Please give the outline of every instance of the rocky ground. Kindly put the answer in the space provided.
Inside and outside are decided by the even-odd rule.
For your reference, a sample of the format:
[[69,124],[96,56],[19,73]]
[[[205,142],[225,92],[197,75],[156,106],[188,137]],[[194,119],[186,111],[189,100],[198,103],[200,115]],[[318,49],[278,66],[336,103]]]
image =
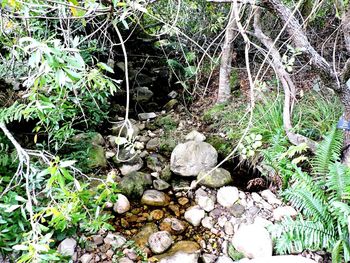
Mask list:
[[[304,253],[300,255],[274,256],[273,245],[268,228],[286,216],[296,216],[297,212],[294,208],[285,204],[273,193],[268,189],[258,192],[247,192],[235,186],[235,179],[231,172],[222,168],[213,169],[218,162],[218,154],[214,147],[205,142],[206,137],[193,129],[194,123],[179,124],[171,133],[175,135],[178,131],[185,136],[176,139],[177,145],[170,151],[162,141],[165,129],[154,127],[151,120],[160,114],[148,113],[139,116],[140,122],[132,122],[132,131],[136,139],[132,146],[117,149],[116,140],[120,130],[120,124],[115,124],[111,130],[113,135],[103,137],[97,134],[91,143],[103,153],[95,161],[95,166],[105,166],[110,162],[116,167],[109,172],[109,176],[113,176],[118,180],[121,191],[117,202],[108,206],[115,215],[114,224],[115,232],[101,232],[93,236],[64,239],[58,248],[63,254],[70,255],[75,262],[89,263],[100,262],[118,262],[122,263],[143,262],[174,262],[189,263],[202,262],[206,263],[213,262],[226,263],[235,262],[229,255],[233,256],[238,262],[262,263],[289,262],[297,263],[326,262],[322,253]],[[127,130],[121,130],[121,136],[126,136]],[[196,179],[201,179],[197,185]],[[135,152],[129,151],[133,147]]]

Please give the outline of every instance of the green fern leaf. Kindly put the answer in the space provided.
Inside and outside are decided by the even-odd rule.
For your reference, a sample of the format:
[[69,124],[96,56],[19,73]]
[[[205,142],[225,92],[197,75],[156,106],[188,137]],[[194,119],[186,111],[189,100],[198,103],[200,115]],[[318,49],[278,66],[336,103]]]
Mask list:
[[330,132],[318,146],[315,157],[312,162],[313,168],[314,173],[320,176],[325,176],[329,172],[329,168],[330,164],[338,160],[341,152],[342,147],[343,135],[341,131],[337,130],[335,125]]
[[350,186],[350,171],[348,167],[339,162],[335,162],[335,163],[330,165],[329,169],[329,173],[325,184],[330,195],[329,194],[330,199],[334,199],[340,201],[345,199],[349,199],[349,194],[350,194],[349,190]]

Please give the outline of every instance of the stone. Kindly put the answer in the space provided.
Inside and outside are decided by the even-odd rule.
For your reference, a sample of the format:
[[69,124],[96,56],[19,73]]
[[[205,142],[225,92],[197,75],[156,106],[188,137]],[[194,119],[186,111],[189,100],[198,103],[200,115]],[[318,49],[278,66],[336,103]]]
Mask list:
[[206,186],[206,187],[217,188],[228,185],[232,182],[231,174],[226,170],[222,168],[218,168],[208,174],[209,171],[202,171],[198,174],[197,178],[198,184]]
[[113,160],[113,162],[119,166],[120,166],[125,163],[130,165],[139,163],[143,160],[139,160],[142,158],[136,152],[136,154],[126,149],[122,148],[118,150],[120,151],[116,151],[116,153],[112,160]]
[[150,214],[150,217],[155,220],[159,220],[163,218],[164,216],[164,212],[162,210],[156,209],[157,210],[153,210]]
[[234,204],[233,206],[229,208],[229,211],[234,217],[239,218],[243,215],[245,211],[245,207],[243,205],[239,204]]
[[123,258],[118,259],[118,263],[134,263],[134,261],[126,257],[121,257]]
[[243,253],[245,257],[252,258],[256,258],[272,256],[273,247],[271,238],[269,233],[264,227],[254,224],[249,225],[241,225],[238,229],[234,235],[232,239],[232,244],[237,251]]
[[122,193],[129,197],[133,198],[137,198],[141,197],[146,187],[152,185],[152,179],[150,175],[140,172],[133,172],[123,177],[119,183],[119,187]]
[[227,221],[226,223],[225,221],[224,227],[224,231],[226,235],[233,235],[234,233],[234,228],[231,222]]
[[116,213],[121,214],[122,214],[130,210],[130,203],[126,196],[125,196],[122,194],[118,194],[117,196],[117,200],[113,207],[113,209]]
[[146,145],[146,149],[149,151],[154,151],[158,150],[159,146],[160,146],[160,142],[159,138],[153,138],[149,140]]
[[155,189],[160,191],[168,189],[170,186],[170,184],[165,181],[161,179],[157,179],[153,181],[153,186]]
[[278,199],[274,193],[273,193],[268,189],[261,191],[261,196],[269,203],[272,205],[281,205],[282,203],[282,201]]
[[251,195],[252,198],[255,202],[260,203],[262,201],[262,197],[257,193],[253,192]]
[[215,255],[211,254],[208,254],[206,253],[202,255],[201,258],[203,263],[215,263],[215,262],[217,258]]
[[156,118],[157,116],[154,112],[151,112],[147,113],[139,113],[138,116],[139,120],[143,121]]
[[109,250],[106,252],[106,256],[110,259],[113,257],[114,253],[114,251],[113,250]]
[[164,157],[158,154],[152,153],[154,154],[151,154],[146,158],[147,162],[147,167],[151,170],[155,172],[160,172],[164,169],[166,165],[165,166],[166,161]]
[[180,205],[183,206],[184,206],[189,203],[189,199],[186,197],[179,197],[181,198],[177,198],[179,199],[177,200]]
[[186,220],[194,226],[199,226],[201,222],[205,215],[205,211],[198,206],[194,206],[192,207],[191,207],[185,212],[184,217]]
[[149,246],[152,252],[158,254],[160,254],[167,250],[172,244],[173,241],[171,236],[169,232],[165,231],[161,231],[151,234],[148,240]]
[[215,206],[215,204],[213,200],[208,196],[200,195],[196,195],[196,203],[203,209],[207,212],[209,212],[213,210]]
[[203,218],[201,222],[202,226],[206,228],[211,229],[214,227],[214,221],[212,217],[209,217],[207,216]]
[[127,240],[123,236],[115,234],[109,233],[104,239],[104,243],[108,245],[110,245],[114,248],[119,248],[123,246],[126,242]]
[[234,261],[229,257],[225,255],[220,256],[217,260],[216,263],[233,263]]
[[150,101],[154,94],[148,87],[139,87],[134,90],[134,92],[133,97],[132,97],[134,101],[141,103],[144,103]]
[[58,248],[58,252],[63,255],[72,257],[74,254],[77,244],[76,240],[72,238],[66,238],[59,244]]
[[148,238],[149,240],[150,235],[158,231],[158,228],[156,224],[152,223],[149,223],[142,227],[142,229],[131,239],[134,240],[137,245],[141,247],[145,247],[148,243]]
[[178,262],[185,263],[196,263],[198,262],[199,254],[196,253],[192,254],[182,252],[178,252],[173,255],[162,259],[159,263],[180,263]]
[[141,204],[152,206],[166,206],[169,204],[170,198],[169,196],[164,193],[157,190],[146,190],[143,194],[141,200]]
[[316,263],[316,261],[300,256],[288,255],[285,255],[281,256],[273,256],[261,258],[253,259],[245,261],[243,262],[252,263],[282,263],[280,262],[287,263]]
[[93,235],[92,237],[91,235],[94,244],[97,246],[102,245],[104,243],[103,236],[99,235]]
[[[185,241],[180,241],[176,243],[165,253],[159,255],[155,255],[155,259],[156,258],[159,260],[165,258],[170,257],[174,255],[179,252],[183,253],[192,254],[197,254],[200,250],[201,249],[198,243],[191,241],[183,240]],[[182,263],[184,262],[179,261]]]
[[165,218],[160,225],[160,229],[164,231],[165,230],[173,234],[180,234],[184,232],[187,227],[187,225],[183,222],[180,220],[176,218]]
[[197,132],[199,131],[194,130],[192,131],[188,134],[186,135],[185,140],[188,141],[196,141],[201,142],[205,141],[206,137],[201,133]]
[[95,168],[102,167],[106,167],[107,165],[107,159],[105,154],[105,150],[102,146],[98,145],[92,145],[88,153],[87,162],[87,166],[92,169]]
[[239,199],[239,195],[237,187],[227,186],[219,189],[217,193],[217,200],[219,204],[225,207],[232,207],[237,200]]
[[92,260],[93,256],[94,255],[90,254],[86,253],[87,254],[82,255],[80,259],[80,262],[83,263],[88,263]]
[[288,217],[293,217],[297,216],[298,212],[291,206],[285,206],[283,207],[279,207],[273,210],[273,216],[274,220],[279,221],[284,217],[290,216]]
[[171,154],[171,158],[170,167],[173,172],[181,176],[197,176],[201,171],[205,170],[209,170],[213,168],[217,163],[218,154],[214,147],[207,143],[194,141],[189,141],[189,142],[178,144],[175,148]]
[[174,179],[173,181],[172,179],[171,185],[174,191],[177,192],[182,191],[186,191],[190,189],[190,182],[188,180],[178,179]]
[[141,158],[137,158],[137,162],[133,164],[123,164],[119,169],[122,175],[124,175],[124,176],[132,172],[135,172],[139,170],[143,167],[143,160]]

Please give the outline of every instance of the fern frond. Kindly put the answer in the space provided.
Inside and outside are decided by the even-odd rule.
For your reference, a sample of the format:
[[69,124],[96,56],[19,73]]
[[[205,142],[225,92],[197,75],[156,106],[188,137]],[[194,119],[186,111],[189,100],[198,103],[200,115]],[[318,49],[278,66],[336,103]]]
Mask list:
[[341,131],[339,131],[335,125],[328,135],[326,135],[323,141],[319,143],[318,147],[316,151],[316,154],[312,162],[313,170],[314,173],[321,176],[325,176],[329,172],[329,168],[330,164],[338,160],[341,152],[342,147],[343,135]]
[[326,223],[331,224],[332,220],[331,214],[327,209],[327,204],[321,199],[317,197],[311,192],[305,189],[302,189],[293,187],[288,189],[284,192],[284,196],[289,200],[294,207],[298,209],[307,217],[317,221],[328,222]]
[[320,221],[305,221],[300,217],[295,221],[290,218],[286,218],[285,220],[281,222],[280,227],[281,231],[277,232],[277,237],[275,233],[273,238],[277,239],[277,244],[276,249],[278,253],[293,253],[300,252],[306,249],[316,250],[325,248],[327,249],[332,248],[337,238],[337,237],[332,227],[326,228],[324,223]]
[[350,171],[348,167],[339,162],[334,162],[336,163],[331,164],[329,168],[329,173],[326,178],[327,178],[325,185],[327,188],[328,193],[329,191],[329,199],[334,199],[340,201],[345,199],[349,199],[350,191],[349,193],[350,185]]
[[314,197],[320,200],[325,203],[326,201],[327,203],[327,198],[324,190],[323,189],[322,185],[319,180],[316,180],[307,173],[303,172],[299,166],[293,165],[295,171],[292,176],[293,182],[293,188],[302,189],[313,194]]

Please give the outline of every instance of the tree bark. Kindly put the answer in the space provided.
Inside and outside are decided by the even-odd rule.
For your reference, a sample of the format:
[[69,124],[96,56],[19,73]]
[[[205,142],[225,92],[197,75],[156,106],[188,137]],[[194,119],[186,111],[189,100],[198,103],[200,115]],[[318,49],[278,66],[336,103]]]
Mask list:
[[219,86],[218,90],[217,103],[223,103],[227,102],[231,98],[231,94],[230,79],[232,69],[231,67],[233,52],[233,48],[232,43],[234,39],[235,35],[235,30],[236,25],[235,18],[235,9],[236,9],[234,5],[238,5],[233,1],[230,13],[229,20],[225,33],[225,37],[223,46],[222,51],[220,66],[219,81]]

